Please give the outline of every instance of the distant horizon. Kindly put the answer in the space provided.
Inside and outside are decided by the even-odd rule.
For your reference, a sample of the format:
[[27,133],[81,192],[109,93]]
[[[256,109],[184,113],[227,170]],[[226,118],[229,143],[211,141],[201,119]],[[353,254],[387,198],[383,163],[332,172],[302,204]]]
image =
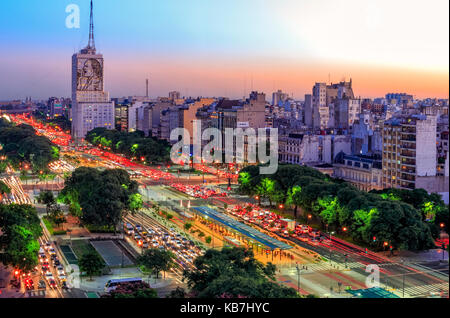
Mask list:
[[[279,89],[298,100],[304,100],[304,94],[311,94],[313,85],[317,82],[335,83],[352,78],[355,96],[363,98],[377,98],[389,93],[407,93],[418,99],[430,98],[449,99],[449,21],[447,0],[433,0],[425,4],[418,0],[377,1],[337,0],[332,2],[323,0],[309,1],[267,1],[263,6],[256,0],[222,2],[212,0],[206,6],[201,0],[183,1],[155,1],[135,0],[132,5],[118,0],[94,0],[95,39],[98,52],[105,56],[105,89],[112,98],[127,96],[145,96],[145,79],[149,78],[149,94],[152,98],[167,96],[169,91],[178,90],[182,96],[198,96],[240,98],[247,97],[252,90],[266,93],[266,99],[271,100],[271,94]],[[0,3],[0,43],[8,43],[0,53],[0,101],[23,99],[30,96],[35,100],[44,100],[52,96],[71,97],[71,56],[88,43],[89,0],[73,0],[69,3],[56,0],[48,0],[48,6],[32,2],[24,6],[18,1]],[[71,3],[79,5],[81,18],[79,30],[65,28],[65,7]]]

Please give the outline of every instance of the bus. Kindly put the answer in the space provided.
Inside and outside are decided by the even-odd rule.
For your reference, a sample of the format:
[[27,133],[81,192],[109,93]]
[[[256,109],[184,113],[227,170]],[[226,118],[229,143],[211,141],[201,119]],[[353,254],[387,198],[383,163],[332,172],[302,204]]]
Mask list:
[[105,292],[109,292],[116,289],[116,288],[122,284],[127,283],[140,283],[142,282],[142,278],[127,278],[123,279],[116,279],[108,280],[108,281],[105,286]]

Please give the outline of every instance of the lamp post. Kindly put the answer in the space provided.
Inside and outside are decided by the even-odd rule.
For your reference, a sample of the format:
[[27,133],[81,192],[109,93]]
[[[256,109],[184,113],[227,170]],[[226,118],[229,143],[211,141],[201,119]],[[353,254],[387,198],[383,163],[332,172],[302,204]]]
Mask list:
[[301,271],[299,267],[298,263],[296,263],[296,267],[298,279],[298,283],[297,285],[299,295],[300,293],[300,283]]
[[[405,272],[403,272],[402,283],[402,298],[405,298]],[[401,259],[400,261],[403,266],[404,263],[404,259]]]

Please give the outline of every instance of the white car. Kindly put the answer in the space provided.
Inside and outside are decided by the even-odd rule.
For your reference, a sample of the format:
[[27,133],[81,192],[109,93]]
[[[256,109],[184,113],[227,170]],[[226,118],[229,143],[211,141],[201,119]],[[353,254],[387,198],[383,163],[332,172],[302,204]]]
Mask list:
[[65,272],[62,266],[58,266],[57,269],[58,275],[65,275]]
[[47,280],[54,279],[53,274],[52,275],[51,271],[47,271],[45,274],[45,277]]
[[56,254],[56,252],[54,248],[52,246],[49,250],[49,252],[52,256],[52,254]]

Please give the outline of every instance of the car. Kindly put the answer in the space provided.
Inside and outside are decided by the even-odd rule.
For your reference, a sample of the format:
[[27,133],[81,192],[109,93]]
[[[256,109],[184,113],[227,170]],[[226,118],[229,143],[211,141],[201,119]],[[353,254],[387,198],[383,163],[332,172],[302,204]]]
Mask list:
[[49,271],[48,270],[45,274],[45,277],[47,280],[54,279],[53,274]]
[[60,262],[57,258],[55,261],[54,259],[53,266],[53,267],[57,267],[60,266],[61,263]]
[[34,283],[32,279],[30,278],[26,278],[24,281],[24,283],[26,290],[30,290],[34,289]]
[[46,287],[46,284],[44,280],[39,280],[38,285],[38,289],[44,289],[45,291]]
[[62,281],[61,286],[62,289],[69,289],[67,283],[67,281]]
[[49,252],[52,256],[52,254],[56,254],[56,252],[54,248],[52,247],[49,248]]
[[47,251],[48,250],[51,248],[51,243],[50,242],[46,242],[44,247]]
[[40,263],[47,262],[48,262],[48,259],[45,254],[39,254],[39,261]]
[[49,279],[49,284],[51,288],[56,288],[57,284],[56,286],[56,281],[52,278]]
[[58,267],[57,270],[58,275],[65,275],[65,272],[63,268],[62,267]]
[[65,274],[60,275],[59,273],[58,276],[58,277],[60,281],[66,281],[67,278]]

